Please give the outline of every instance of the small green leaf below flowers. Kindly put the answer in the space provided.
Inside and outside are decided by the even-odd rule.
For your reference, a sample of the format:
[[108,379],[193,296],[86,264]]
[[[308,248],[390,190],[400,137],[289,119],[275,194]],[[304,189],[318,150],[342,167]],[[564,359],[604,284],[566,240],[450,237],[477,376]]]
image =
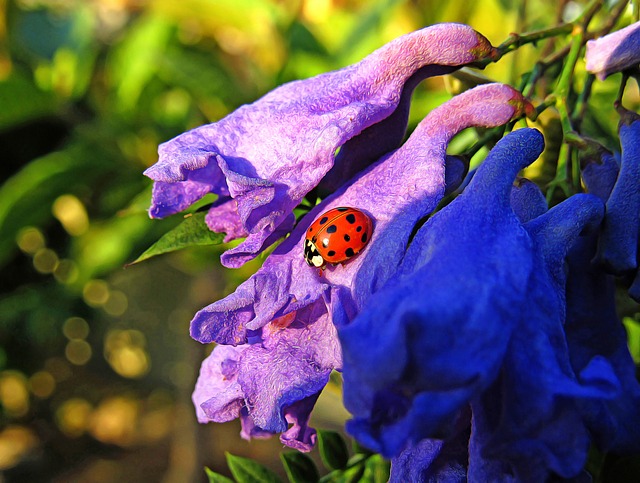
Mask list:
[[215,233],[210,230],[205,222],[206,211],[196,213],[187,217],[176,227],[165,234],[133,262],[129,265],[135,264],[155,256],[166,253],[193,246],[197,246],[216,245],[222,243],[224,237],[224,233]]
[[279,454],[290,482],[293,483],[316,483],[319,479],[319,473],[313,460],[307,456],[298,452],[287,452]]
[[238,483],[279,483],[282,481],[273,472],[256,462],[250,459],[232,455],[232,454],[226,452],[226,457],[227,463],[232,474]]
[[369,457],[366,462],[364,473],[360,482],[367,483],[385,483],[389,480],[390,472],[390,462],[378,454],[376,454]]
[[230,479],[225,476],[220,474],[213,471],[209,468],[205,466],[205,471],[208,478],[208,482],[211,483],[233,483],[233,480]]
[[344,469],[347,465],[349,458],[347,446],[344,440],[340,434],[334,431],[322,430],[318,430],[318,448],[324,465],[331,469]]

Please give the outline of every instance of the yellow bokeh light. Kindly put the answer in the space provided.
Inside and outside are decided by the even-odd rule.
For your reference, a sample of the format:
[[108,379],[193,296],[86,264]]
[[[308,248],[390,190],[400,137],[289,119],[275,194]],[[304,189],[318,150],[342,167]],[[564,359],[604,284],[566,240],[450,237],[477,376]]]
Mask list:
[[19,232],[16,238],[18,246],[22,251],[28,254],[33,255],[41,249],[45,247],[45,240],[44,236],[40,230],[34,227],[26,227]]
[[138,378],[143,376],[150,370],[150,359],[145,349],[146,341],[143,333],[136,330],[111,330],[107,335],[105,342],[105,358],[115,372],[124,377],[131,378]]
[[73,398],[66,401],[56,410],[55,417],[58,426],[63,433],[70,437],[79,437],[87,430],[89,423],[89,419],[93,408],[90,403],[83,399],[79,398]]
[[58,282],[66,284],[70,284],[76,281],[79,275],[79,271],[76,263],[72,260],[62,259],[58,264],[56,268],[53,273],[54,276]]
[[43,399],[47,398],[54,392],[56,385],[55,379],[49,372],[45,371],[39,371],[32,375],[29,380],[31,391],[36,397]]
[[57,198],[53,204],[52,209],[52,213],[60,222],[68,233],[73,236],[79,236],[87,231],[89,224],[89,219],[85,207],[79,199],[72,195],[66,194]]
[[38,441],[37,437],[33,431],[25,427],[13,425],[4,429],[0,434],[0,472],[12,467],[19,463],[24,457],[28,453],[38,445]]
[[87,282],[83,288],[83,298],[87,304],[93,307],[99,307],[105,304],[109,298],[109,288],[106,282],[101,280],[92,280]]
[[82,340],[75,339],[68,342],[65,348],[65,355],[67,359],[70,362],[75,365],[83,365],[87,363],[90,359],[92,355],[92,350],[90,345],[86,341]]
[[65,321],[64,325],[62,330],[64,335],[70,340],[77,339],[85,339],[89,334],[90,330],[89,325],[85,319],[78,317],[71,317]]
[[126,311],[128,307],[128,298],[123,292],[119,291],[112,291],[109,295],[108,301],[104,304],[103,308],[108,315],[115,316],[119,316],[123,315]]
[[49,274],[54,272],[58,265],[59,261],[57,254],[53,250],[45,248],[40,248],[35,254],[33,258],[33,264],[36,270],[43,274]]
[[91,418],[90,432],[93,437],[104,443],[126,446],[134,442],[134,439],[137,433],[137,424],[139,408],[136,401],[122,397],[113,397],[102,402],[96,409]]
[[315,23],[319,24],[325,22],[331,14],[333,10],[333,0],[307,0],[303,2],[302,12],[303,18],[310,23]]
[[6,413],[13,417],[18,417],[23,416],[29,411],[29,396],[26,379],[24,375],[16,371],[3,371],[0,375],[0,403]]

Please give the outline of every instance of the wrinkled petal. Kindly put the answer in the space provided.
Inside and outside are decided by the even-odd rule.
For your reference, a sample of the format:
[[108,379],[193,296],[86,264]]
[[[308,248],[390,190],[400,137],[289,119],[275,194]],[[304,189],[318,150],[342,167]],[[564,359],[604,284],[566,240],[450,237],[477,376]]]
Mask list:
[[406,449],[396,458],[392,460],[390,483],[420,482],[425,483],[462,483],[467,481],[467,469],[469,462],[469,454],[468,447],[470,432],[469,424],[470,414],[465,414],[460,419],[460,424],[455,435],[451,438],[446,440],[424,439],[414,446]]
[[210,421],[219,422],[225,422],[237,418],[243,405],[243,394],[237,379],[239,367],[239,359],[245,347],[216,346],[209,357],[203,362],[192,398],[196,411],[198,422],[205,423]]
[[[291,235],[278,246],[255,275],[242,284],[233,294],[204,308],[196,315],[191,324],[191,336],[202,342],[216,342],[235,345],[245,343],[247,330],[257,330],[273,319],[326,298],[331,306],[334,323],[346,323],[397,268],[416,222],[433,210],[444,195],[446,187],[446,146],[455,134],[470,126],[498,126],[519,115],[528,107],[518,92],[507,86],[499,84],[487,84],[465,92],[432,111],[419,125],[405,144],[356,177],[353,182],[326,199],[301,219]],[[366,250],[345,264],[328,267],[322,275],[306,264],[303,254],[303,240],[307,229],[321,213],[338,206],[353,206],[369,214],[374,221],[373,235]],[[466,165],[460,160],[449,158],[450,183],[458,184]]]
[[242,424],[242,436],[247,439],[254,437],[267,437],[275,433],[280,433],[283,444],[304,451],[309,451],[315,443],[315,429],[308,427],[308,419],[319,394],[328,381],[331,371],[341,365],[340,349],[335,329],[322,306],[312,306],[282,319],[274,321],[262,330],[259,341],[235,347],[218,345],[203,363],[193,396],[199,422],[224,422],[240,417]]
[[335,330],[326,313],[322,311],[322,307],[313,306],[298,312],[292,323],[282,328],[275,323],[264,328],[262,343],[249,345],[241,356],[238,379],[247,403],[249,414],[258,427],[273,432],[283,432],[289,426],[282,409],[318,393],[327,383],[332,370],[341,365],[341,358]]
[[320,393],[318,393],[296,402],[290,406],[285,411],[285,416],[287,423],[291,424],[290,428],[281,434],[280,441],[285,445],[303,452],[311,451],[315,445],[317,439],[316,430],[308,426],[308,424],[311,412],[318,398]]
[[509,203],[511,187],[518,171],[535,160],[542,151],[544,141],[537,130],[524,129],[512,133],[497,144],[461,196],[431,218],[417,234],[409,249],[398,274],[376,296],[375,303],[365,308],[355,320],[340,331],[344,359],[345,405],[355,418],[346,426],[354,436],[384,455],[395,456],[406,446],[435,435],[472,396],[488,386],[497,375],[513,326],[522,318],[519,309],[525,301],[526,289],[533,265],[531,241],[513,213]]
[[637,22],[627,27],[609,34],[598,39],[588,41],[586,51],[586,70],[597,75],[599,79],[603,80],[611,74],[635,67],[640,63],[640,22]]
[[[231,237],[243,232],[249,233],[246,240],[222,257],[224,266],[237,267],[264,249],[266,241],[310,189],[314,187],[332,167],[336,150],[343,145],[340,164],[366,165],[398,145],[404,135],[410,91],[418,80],[474,62],[493,53],[493,49],[486,39],[470,28],[459,24],[438,24],[401,37],[371,54],[359,63],[341,70],[281,86],[254,103],[240,108],[220,121],[187,132],[161,145],[159,149],[159,161],[145,172],[155,183],[150,215],[159,218],[181,210],[209,192],[235,199],[242,228],[235,228]],[[361,133],[365,135],[362,142],[353,139]]]
[[621,109],[621,120],[619,128],[620,139],[622,148],[622,156],[619,174],[616,182],[606,204],[606,214],[598,247],[597,260],[604,265],[607,270],[615,274],[620,274],[638,267],[637,252],[638,248],[640,217],[640,187],[638,183],[640,179],[640,116],[630,111]]

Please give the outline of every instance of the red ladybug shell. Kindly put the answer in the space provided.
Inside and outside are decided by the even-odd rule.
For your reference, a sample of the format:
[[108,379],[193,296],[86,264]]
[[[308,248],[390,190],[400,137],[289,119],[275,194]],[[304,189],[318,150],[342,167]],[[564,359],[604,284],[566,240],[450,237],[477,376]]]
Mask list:
[[307,230],[305,239],[304,252],[305,259],[310,266],[321,267],[328,263],[337,264],[349,260],[363,250],[371,238],[373,227],[370,217],[358,209],[347,207],[338,207],[325,212],[317,218]]

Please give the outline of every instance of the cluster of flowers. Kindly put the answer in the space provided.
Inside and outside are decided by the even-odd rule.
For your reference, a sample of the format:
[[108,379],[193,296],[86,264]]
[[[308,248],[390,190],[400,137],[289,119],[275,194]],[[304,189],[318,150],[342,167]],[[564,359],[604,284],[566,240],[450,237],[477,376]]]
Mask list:
[[[151,216],[161,217],[181,211],[209,192],[219,196],[205,219],[211,229],[245,241],[221,255],[224,266],[237,268],[286,235],[260,268],[232,294],[200,310],[191,322],[191,335],[200,342],[218,344],[202,366],[193,397],[200,422],[241,420],[243,437],[266,437],[278,432],[283,444],[307,452],[315,444],[315,430],[307,426],[312,408],[334,369],[343,371],[345,405],[353,416],[346,429],[366,446],[392,459],[392,479],[399,481],[509,481],[543,481],[550,473],[569,478],[581,473],[591,441],[606,451],[640,451],[640,387],[614,303],[614,275],[637,270],[640,199],[640,117],[624,110],[620,126],[621,160],[600,148],[590,150],[581,173],[590,193],[574,195],[549,210],[537,185],[516,175],[538,157],[545,146],[542,134],[533,128],[515,130],[500,141],[468,182],[466,160],[445,154],[450,139],[466,127],[499,127],[533,109],[517,90],[503,84],[486,84],[464,92],[432,111],[403,143],[412,91],[420,81],[493,57],[497,51],[479,33],[461,24],[438,24],[399,38],[352,66],[306,80],[288,83],[216,123],[196,128],[161,145],[159,162],[145,172],[154,182]],[[303,253],[305,233],[322,212],[340,206],[357,208],[372,218],[375,227],[368,247],[347,263],[327,266],[323,272],[306,264]],[[587,68],[604,76],[640,63],[639,24],[589,44]],[[293,210],[314,187],[329,195],[296,223]],[[448,192],[463,192],[414,232]],[[638,277],[630,294],[640,296]]]

